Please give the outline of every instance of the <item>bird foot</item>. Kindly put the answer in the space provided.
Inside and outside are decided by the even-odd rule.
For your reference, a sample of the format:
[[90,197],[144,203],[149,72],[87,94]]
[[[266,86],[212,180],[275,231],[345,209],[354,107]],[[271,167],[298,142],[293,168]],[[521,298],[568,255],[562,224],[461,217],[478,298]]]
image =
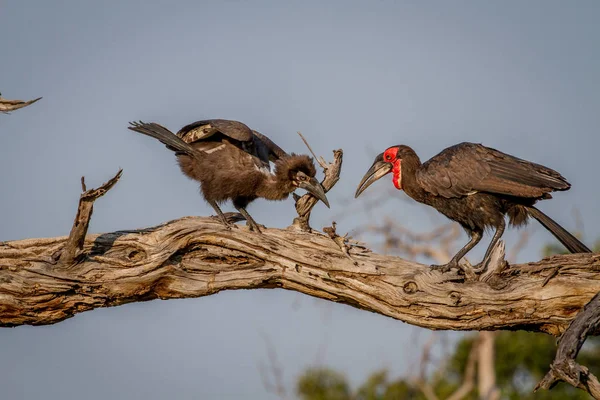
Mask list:
[[224,227],[227,230],[231,230],[234,228],[238,229],[238,226],[234,223],[225,218],[221,218],[220,216],[211,216],[211,218],[218,220]]
[[483,272],[487,266],[488,262],[488,260],[484,259],[479,263],[473,266],[472,269],[473,267],[474,272],[479,273]]
[[244,221],[245,219],[241,213],[233,212],[227,212],[222,215],[223,216],[218,215],[214,215],[210,216],[210,218],[215,219],[223,223],[224,224],[234,224],[241,221]]
[[449,272],[453,268],[461,270],[457,263],[452,261],[446,264],[437,265],[435,264],[431,265],[432,270],[433,269],[440,270],[440,272],[445,273]]
[[239,227],[233,223],[227,222],[228,223],[223,223],[225,229],[229,231],[231,231],[233,229],[238,229]]
[[253,231],[258,233],[262,233],[262,229],[266,229],[268,228],[264,225],[253,222],[247,221],[247,226],[248,226],[250,231]]

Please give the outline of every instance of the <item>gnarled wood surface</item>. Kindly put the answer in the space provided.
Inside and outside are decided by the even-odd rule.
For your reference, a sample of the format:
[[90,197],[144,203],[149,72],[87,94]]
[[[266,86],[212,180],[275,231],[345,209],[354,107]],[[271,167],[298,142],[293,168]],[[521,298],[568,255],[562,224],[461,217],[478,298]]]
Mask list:
[[[56,323],[86,310],[148,300],[207,296],[223,290],[279,287],[350,305],[431,329],[481,330],[524,329],[560,335],[579,311],[600,289],[600,256],[593,254],[556,256],[532,263],[511,266],[484,281],[466,282],[456,274],[442,274],[427,267],[395,257],[376,254],[359,247],[350,249],[351,260],[335,242],[325,235],[267,228],[264,234],[255,234],[242,227],[228,231],[217,221],[211,218],[188,217],[153,228],[87,236],[79,263],[68,268],[55,261],[68,238],[31,239],[0,243],[0,326],[39,325]],[[556,275],[544,285],[547,276]]]

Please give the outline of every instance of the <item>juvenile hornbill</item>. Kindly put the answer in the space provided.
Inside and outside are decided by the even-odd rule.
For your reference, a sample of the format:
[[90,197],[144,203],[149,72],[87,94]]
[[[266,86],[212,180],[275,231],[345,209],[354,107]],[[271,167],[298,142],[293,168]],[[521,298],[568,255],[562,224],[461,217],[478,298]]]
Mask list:
[[458,263],[481,239],[485,228],[495,228],[495,233],[480,265],[485,265],[493,248],[505,230],[505,214],[512,226],[520,226],[528,223],[528,217],[533,217],[549,231],[572,253],[586,253],[592,251],[557,223],[533,206],[537,201],[552,198],[549,192],[568,190],[571,185],[557,172],[544,166],[520,159],[480,144],[464,142],[447,148],[423,164],[413,149],[404,145],[390,147],[377,157],[371,167],[362,179],[355,193],[357,198],[369,185],[391,172],[394,186],[415,200],[433,207],[450,219],[456,221],[467,231],[471,239],[447,264],[438,266],[444,271],[454,268],[459,268]]
[[[153,137],[175,152],[182,172],[191,179],[198,181],[204,198],[214,209],[224,225],[230,228],[232,224],[228,222],[218,204],[231,199],[234,206],[243,216],[251,230],[260,232],[259,226],[246,210],[247,205],[257,198],[264,198],[268,200],[284,200],[297,188],[305,189],[329,207],[328,201],[322,187],[315,177],[316,171],[312,158],[305,155],[288,154],[267,137],[237,121],[215,119],[198,121],[184,127],[176,134],[156,123],[131,122],[128,129]],[[270,161],[274,162],[274,174],[270,168]]]

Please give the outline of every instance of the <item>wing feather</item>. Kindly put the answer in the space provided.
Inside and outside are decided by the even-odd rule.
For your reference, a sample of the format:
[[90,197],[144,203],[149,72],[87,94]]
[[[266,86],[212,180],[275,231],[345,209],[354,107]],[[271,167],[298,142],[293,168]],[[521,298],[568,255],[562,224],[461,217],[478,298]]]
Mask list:
[[218,119],[213,119],[209,120],[201,120],[187,125],[180,129],[177,135],[186,142],[193,144],[196,149],[209,153],[217,152],[225,147],[221,146],[226,142],[236,147],[247,154],[249,162],[262,172],[266,173],[270,172],[270,161],[274,162],[281,158],[289,156],[288,154],[266,136],[256,131],[251,130],[247,125],[237,121]]
[[177,135],[185,141],[189,143],[208,139],[217,133],[220,133],[229,138],[242,142],[248,142],[253,140],[253,134],[249,127],[240,122],[231,120],[215,119],[210,120],[201,120],[187,125],[180,129]]
[[287,153],[266,136],[257,131],[252,130],[255,137],[255,141],[257,137],[265,147],[268,153],[268,157],[270,161],[274,162],[281,158],[289,156],[289,154]]
[[541,165],[526,161],[480,144],[468,143],[464,142],[446,149],[422,165],[416,175],[417,181],[427,192],[448,198],[465,196],[477,192],[485,192],[504,195],[531,198],[537,198],[555,190],[566,190],[570,188],[570,184],[557,172]]

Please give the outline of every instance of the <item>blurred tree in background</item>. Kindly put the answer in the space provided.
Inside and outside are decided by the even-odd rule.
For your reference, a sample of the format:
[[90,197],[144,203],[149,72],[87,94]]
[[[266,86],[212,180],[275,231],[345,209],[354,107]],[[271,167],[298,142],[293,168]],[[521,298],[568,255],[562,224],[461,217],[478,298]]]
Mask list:
[[[546,334],[519,332],[499,332],[495,339],[496,355],[495,364],[497,384],[501,393],[500,399],[547,400],[570,399],[577,400],[592,399],[586,393],[563,383],[549,391],[532,392],[534,386],[546,373],[556,353],[556,339]],[[408,378],[390,378],[386,370],[373,372],[356,390],[350,390],[350,384],[340,372],[327,368],[310,368],[298,379],[296,391],[299,398],[305,400],[434,400],[427,396],[415,381]],[[477,336],[469,336],[457,342],[453,355],[429,377],[429,384],[438,400],[449,399],[458,390],[465,378],[464,374],[472,345]],[[591,337],[577,359],[593,372],[600,371],[600,340]],[[471,392],[461,399],[472,400],[480,399],[476,385]]]

